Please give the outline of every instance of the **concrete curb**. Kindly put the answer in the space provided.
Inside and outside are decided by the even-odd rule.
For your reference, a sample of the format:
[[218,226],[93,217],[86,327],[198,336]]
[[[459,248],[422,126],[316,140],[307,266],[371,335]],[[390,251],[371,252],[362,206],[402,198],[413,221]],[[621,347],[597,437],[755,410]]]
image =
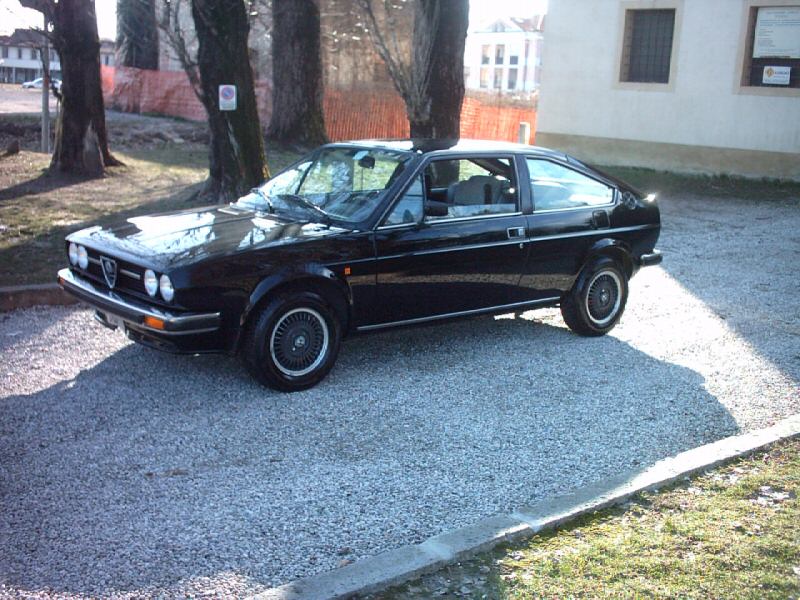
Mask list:
[[767,428],[728,438],[690,450],[660,461],[643,471],[633,472],[581,488],[569,494],[543,501],[511,513],[486,518],[473,525],[435,536],[418,545],[409,545],[365,559],[335,570],[295,581],[252,596],[252,600],[328,600],[349,598],[354,595],[373,593],[412,579],[491,548],[502,542],[530,537],[541,531],[552,529],[578,517],[622,502],[637,493],[662,487],[682,478],[765,448],[781,440],[800,436],[800,413],[791,416]]
[[9,311],[22,308],[27,308],[38,305],[67,305],[77,303],[77,299],[65,292],[55,283],[0,287],[0,311]]

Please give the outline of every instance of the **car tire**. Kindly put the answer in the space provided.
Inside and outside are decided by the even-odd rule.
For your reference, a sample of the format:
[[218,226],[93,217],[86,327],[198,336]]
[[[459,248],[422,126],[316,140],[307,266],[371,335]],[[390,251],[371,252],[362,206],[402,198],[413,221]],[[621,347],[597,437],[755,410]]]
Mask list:
[[565,294],[561,302],[561,312],[564,320],[570,329],[582,336],[600,336],[605,334],[615,326],[624,312],[628,294],[628,281],[624,271],[617,262],[609,258],[600,258],[590,263],[582,270],[570,291]]
[[322,297],[312,292],[301,292],[277,296],[250,318],[245,334],[242,349],[243,360],[248,372],[263,384],[280,391],[291,392],[303,390],[314,386],[326,376],[335,363],[341,340],[341,325],[334,311]]

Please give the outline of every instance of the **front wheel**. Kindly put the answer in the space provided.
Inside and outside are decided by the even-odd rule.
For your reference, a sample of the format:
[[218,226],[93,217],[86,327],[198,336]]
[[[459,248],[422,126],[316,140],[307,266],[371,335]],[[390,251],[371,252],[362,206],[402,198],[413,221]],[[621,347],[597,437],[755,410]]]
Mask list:
[[278,296],[253,316],[248,326],[243,346],[244,363],[250,373],[263,384],[282,391],[298,391],[312,387],[324,378],[332,368],[337,356],[341,339],[341,326],[334,312],[321,296],[310,292],[304,292]]
[[628,282],[624,272],[616,262],[609,258],[602,258],[587,265],[581,273],[570,291],[562,298],[561,311],[565,322],[574,332],[587,336],[598,336],[603,335],[612,329],[620,319],[625,307],[628,293]]

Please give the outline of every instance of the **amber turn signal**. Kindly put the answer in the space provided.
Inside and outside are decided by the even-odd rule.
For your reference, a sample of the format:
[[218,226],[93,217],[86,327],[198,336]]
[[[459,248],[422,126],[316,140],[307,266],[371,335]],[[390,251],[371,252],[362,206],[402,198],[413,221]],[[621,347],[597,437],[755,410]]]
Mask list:
[[144,317],[144,324],[149,327],[154,329],[163,330],[165,329],[165,322],[162,320],[155,317],[149,316]]

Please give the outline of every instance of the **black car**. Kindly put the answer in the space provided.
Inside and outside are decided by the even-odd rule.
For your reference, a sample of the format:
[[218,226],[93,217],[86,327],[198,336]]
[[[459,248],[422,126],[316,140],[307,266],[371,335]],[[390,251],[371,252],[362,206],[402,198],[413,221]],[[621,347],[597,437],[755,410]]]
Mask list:
[[123,329],[132,340],[161,350],[184,353],[224,352],[241,354],[250,372],[262,383],[286,391],[305,389],[319,382],[333,367],[343,335],[445,318],[559,305],[567,326],[581,335],[601,335],[613,328],[624,311],[630,279],[640,267],[660,263],[662,254],[654,250],[660,231],[660,213],[653,198],[563,153],[517,144],[474,141],[382,141],[371,140],[324,145],[234,203],[172,213],[131,218],[117,228],[92,227],[74,233],[65,240],[70,266],[57,274],[61,287],[96,308],[96,319],[106,326]]

